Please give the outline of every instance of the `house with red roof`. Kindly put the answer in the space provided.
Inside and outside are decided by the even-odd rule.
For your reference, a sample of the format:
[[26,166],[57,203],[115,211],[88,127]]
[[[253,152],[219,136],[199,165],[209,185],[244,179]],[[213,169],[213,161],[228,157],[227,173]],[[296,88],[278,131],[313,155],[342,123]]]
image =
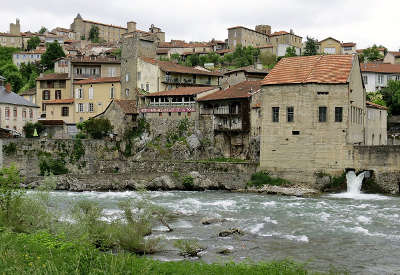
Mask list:
[[387,87],[388,82],[391,80],[400,80],[400,64],[381,63],[377,63],[361,63],[360,65],[363,79],[365,87],[367,92],[374,92],[379,90],[384,87]]
[[[267,170],[294,182],[312,183],[316,181],[315,172],[322,171],[331,174],[340,174],[348,167],[354,167],[353,150],[354,145],[367,145],[372,143],[366,136],[366,127],[368,123],[365,88],[361,75],[358,57],[354,55],[320,55],[287,58],[283,58],[269,73],[261,83],[262,87],[262,123],[260,165],[261,169]],[[377,140],[375,135],[373,145],[384,144],[385,139]]]

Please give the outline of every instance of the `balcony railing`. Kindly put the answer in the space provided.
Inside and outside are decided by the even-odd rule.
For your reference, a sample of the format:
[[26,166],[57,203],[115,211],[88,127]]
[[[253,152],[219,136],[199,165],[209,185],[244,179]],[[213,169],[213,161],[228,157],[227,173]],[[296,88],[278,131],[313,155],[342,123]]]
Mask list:
[[196,102],[151,102],[147,105],[150,107],[195,107]]
[[232,125],[226,124],[224,124],[220,122],[218,124],[218,122],[214,124],[214,130],[224,131],[241,130],[242,130],[242,123],[240,122],[230,124]]
[[76,74],[75,72],[74,77],[75,78],[100,78],[100,74],[94,74],[96,75],[90,74]]
[[182,84],[191,85],[189,84],[196,85],[212,85],[211,81],[207,80],[203,80],[188,78],[184,78],[182,79],[174,77],[167,77],[163,79],[163,82],[169,84]]

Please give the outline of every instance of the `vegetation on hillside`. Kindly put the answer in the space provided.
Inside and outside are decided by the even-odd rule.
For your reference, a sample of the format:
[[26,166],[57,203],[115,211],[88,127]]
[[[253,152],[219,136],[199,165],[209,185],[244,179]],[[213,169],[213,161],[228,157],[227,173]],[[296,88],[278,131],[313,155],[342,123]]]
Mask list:
[[54,69],[54,63],[57,59],[61,57],[65,57],[65,54],[62,48],[57,41],[54,41],[54,42],[46,44],[46,51],[41,57],[41,65],[43,66],[43,70],[50,70]]
[[384,54],[388,53],[387,52],[387,48],[381,45],[378,46],[374,44],[373,46],[363,50],[363,51],[359,56],[360,61],[363,62],[370,62],[385,58],[383,57],[385,56],[381,54],[379,50],[379,48],[384,48]]
[[290,186],[291,184],[290,182],[284,179],[277,177],[275,177],[271,176],[269,172],[265,171],[262,171],[252,174],[250,181],[247,184],[248,187],[255,187],[260,188],[266,185],[279,186]]
[[98,26],[92,25],[89,32],[89,36],[88,39],[93,43],[98,43],[99,41],[99,30]]
[[41,42],[39,37],[37,36],[33,36],[35,37],[31,37],[27,42],[27,50],[30,51],[36,49],[36,47],[40,45],[40,41]]
[[[77,124],[77,128],[85,135],[86,138],[88,136],[95,139],[100,139],[107,136],[108,135],[112,132],[113,127],[108,119],[104,118],[92,118],[80,123]],[[80,135],[80,137],[85,137],[81,135]]]

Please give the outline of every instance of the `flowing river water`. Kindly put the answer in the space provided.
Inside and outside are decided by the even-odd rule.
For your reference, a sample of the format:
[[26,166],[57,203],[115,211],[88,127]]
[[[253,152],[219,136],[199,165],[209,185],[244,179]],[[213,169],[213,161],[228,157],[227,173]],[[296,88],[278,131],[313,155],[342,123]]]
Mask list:
[[[170,224],[175,230],[167,233],[165,227],[158,225],[153,229],[153,235],[164,237],[164,251],[152,257],[162,260],[181,260],[182,258],[172,244],[177,239],[197,239],[202,246],[207,248],[201,258],[206,262],[243,261],[249,259],[253,261],[265,261],[289,258],[296,261],[309,262],[308,267],[313,270],[328,271],[331,266],[357,274],[400,274],[400,197],[372,195],[361,195],[351,198],[341,195],[326,195],[316,198],[302,198],[244,193],[212,192],[148,192],[144,194],[131,191],[125,192],[85,192],[81,193],[65,192],[52,192],[51,196],[60,212],[65,210],[78,200],[85,199],[97,202],[105,209],[104,214],[111,220],[113,216],[119,215],[118,202],[122,200],[131,199],[135,200],[145,196],[155,203],[179,214],[178,219]],[[243,237],[218,237],[218,233],[229,228],[239,228],[247,232]],[[209,225],[202,225],[201,220],[206,217],[224,218],[228,221]],[[222,248],[228,248],[234,251],[228,255],[221,255],[216,252]]]

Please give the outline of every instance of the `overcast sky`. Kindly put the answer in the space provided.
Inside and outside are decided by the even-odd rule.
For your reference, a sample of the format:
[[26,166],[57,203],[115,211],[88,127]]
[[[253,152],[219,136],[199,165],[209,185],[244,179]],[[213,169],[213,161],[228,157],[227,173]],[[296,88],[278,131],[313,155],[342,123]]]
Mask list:
[[267,24],[272,26],[272,31],[287,30],[293,29],[295,33],[303,37],[310,36],[321,40],[330,36],[344,42],[357,42],[357,48],[368,47],[375,43],[382,44],[391,50],[400,50],[400,22],[399,18],[400,0],[278,0],[204,0],[200,1],[180,0],[147,0],[143,1],[121,0],[71,0],[65,1],[43,0],[39,1],[23,0],[13,1],[2,1],[0,12],[0,32],[9,31],[9,22],[15,22],[16,17],[20,19],[22,31],[38,31],[42,25],[50,29],[57,27],[64,27],[68,28],[79,11],[84,19],[110,24],[125,26],[127,21],[136,21],[138,29],[147,30],[151,24],[161,27],[166,34],[167,42],[171,39],[183,39],[189,41],[208,41],[214,38],[222,40],[227,38],[227,28],[239,25],[253,28],[258,24]]

